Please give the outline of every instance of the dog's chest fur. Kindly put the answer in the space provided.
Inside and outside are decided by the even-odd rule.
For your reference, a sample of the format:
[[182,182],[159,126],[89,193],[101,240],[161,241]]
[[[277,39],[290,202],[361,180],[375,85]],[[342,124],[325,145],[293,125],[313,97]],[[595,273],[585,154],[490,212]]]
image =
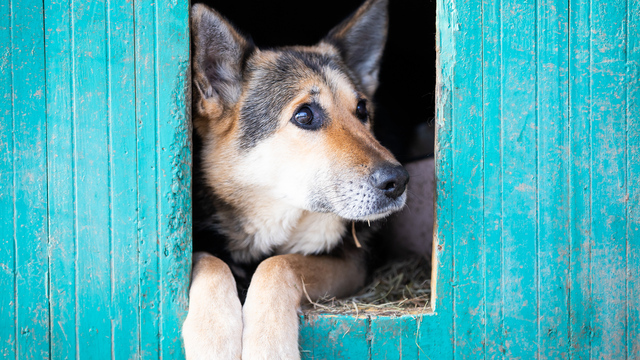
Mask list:
[[345,232],[345,221],[332,213],[319,213],[293,208],[282,203],[264,202],[258,201],[254,213],[239,217],[237,212],[227,211],[224,207],[215,214],[213,221],[218,221],[214,225],[229,239],[227,247],[233,260],[238,262],[247,263],[263,258],[263,256],[291,253],[296,253],[307,255],[325,253],[333,249],[340,241]]

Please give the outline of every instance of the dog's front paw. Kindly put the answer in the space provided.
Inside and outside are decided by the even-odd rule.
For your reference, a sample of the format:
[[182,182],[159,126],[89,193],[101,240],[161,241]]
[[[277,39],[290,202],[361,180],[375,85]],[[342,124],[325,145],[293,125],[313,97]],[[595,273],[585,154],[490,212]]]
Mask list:
[[301,358],[298,347],[298,328],[299,322],[298,311],[301,293],[301,281],[283,256],[276,256],[263,261],[254,274],[243,309],[243,318],[244,322],[242,360],[296,360]]
[[185,348],[186,358],[190,360],[202,359],[213,360],[241,360],[243,327],[242,320],[242,308],[237,293],[235,281],[227,265],[220,260],[210,255],[200,253],[194,255],[193,277],[190,292],[189,312],[183,326],[182,332]]
[[242,338],[241,340],[242,326],[241,321],[237,321],[235,317],[219,318],[214,321],[203,322],[189,313],[183,327],[182,333],[185,347],[186,359],[191,360],[240,360],[241,356]]

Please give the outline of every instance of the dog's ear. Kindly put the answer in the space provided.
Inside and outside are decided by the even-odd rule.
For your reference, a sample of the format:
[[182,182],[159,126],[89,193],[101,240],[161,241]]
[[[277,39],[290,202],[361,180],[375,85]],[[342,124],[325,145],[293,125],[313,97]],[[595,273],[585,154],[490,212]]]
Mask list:
[[223,17],[217,12],[202,4],[194,4],[191,10],[191,24],[193,52],[193,80],[196,104],[201,109],[208,109],[215,108],[221,111],[227,105],[231,106],[237,102],[240,96],[242,87],[242,69],[244,61],[254,47],[252,42],[244,37]]
[[378,74],[382,55],[387,36],[388,20],[388,0],[367,0],[357,11],[333,29],[324,40],[338,48],[346,64],[359,78],[368,96],[372,97],[378,85]]

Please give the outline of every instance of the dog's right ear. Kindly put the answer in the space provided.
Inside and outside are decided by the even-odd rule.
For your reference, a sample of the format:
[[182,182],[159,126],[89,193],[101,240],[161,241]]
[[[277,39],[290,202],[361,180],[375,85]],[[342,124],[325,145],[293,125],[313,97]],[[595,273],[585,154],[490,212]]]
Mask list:
[[225,19],[217,12],[202,4],[194,4],[191,9],[191,24],[193,51],[193,83],[195,95],[196,106],[199,111],[206,109],[210,110],[217,109],[220,113],[226,106],[233,106],[239,99],[242,87],[242,67],[246,58],[254,48],[253,43],[244,37]]
[[358,77],[367,95],[372,98],[378,85],[378,74],[381,60],[387,36],[388,18],[388,0],[367,0],[348,18],[333,29],[324,40],[338,48],[346,64]]

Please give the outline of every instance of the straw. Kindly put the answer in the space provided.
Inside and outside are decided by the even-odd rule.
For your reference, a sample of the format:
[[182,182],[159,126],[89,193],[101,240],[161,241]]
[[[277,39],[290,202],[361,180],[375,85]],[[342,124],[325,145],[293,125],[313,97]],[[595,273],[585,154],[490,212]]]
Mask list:
[[422,312],[428,308],[431,293],[430,282],[430,264],[428,260],[422,257],[417,257],[399,262],[394,262],[382,267],[375,272],[371,283],[354,296],[345,299],[327,298],[320,299],[307,305],[303,310],[306,315],[331,314],[346,314],[395,315],[401,315],[405,313],[411,313]]

